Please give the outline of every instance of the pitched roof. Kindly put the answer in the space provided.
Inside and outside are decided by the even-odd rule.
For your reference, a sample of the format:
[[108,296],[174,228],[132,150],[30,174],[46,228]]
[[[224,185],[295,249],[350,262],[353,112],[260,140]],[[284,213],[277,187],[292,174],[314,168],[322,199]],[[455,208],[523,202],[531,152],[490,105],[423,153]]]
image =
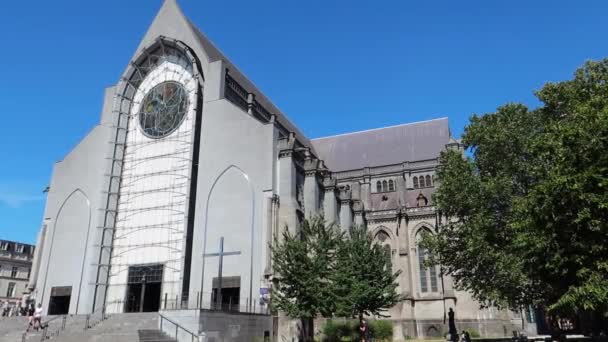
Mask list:
[[384,165],[398,164],[407,161],[415,161],[433,159],[438,157],[440,152],[445,149],[445,145],[449,143],[451,138],[447,118],[440,118],[432,120],[399,125],[315,139],[310,140],[318,155],[332,171],[344,171]]
[[314,146],[312,146],[309,140],[291,121],[279,108],[274,105],[270,99],[269,99],[224,55],[202,31],[193,23],[187,18],[189,24],[196,35],[199,42],[205,51],[209,59],[209,62],[213,62],[219,60],[223,60],[230,71],[230,75],[242,86],[248,91],[255,94],[255,99],[266,109],[277,116],[277,121],[284,126],[287,130],[296,134],[296,138],[305,146],[311,148],[313,153],[315,153]]

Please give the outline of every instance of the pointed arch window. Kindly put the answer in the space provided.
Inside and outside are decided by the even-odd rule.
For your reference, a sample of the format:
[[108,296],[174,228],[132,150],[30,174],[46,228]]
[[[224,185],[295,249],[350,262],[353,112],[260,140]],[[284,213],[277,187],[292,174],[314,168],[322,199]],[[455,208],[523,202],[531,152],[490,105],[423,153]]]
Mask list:
[[388,191],[388,187],[387,182],[385,179],[383,182],[382,180],[382,191],[384,192]]
[[391,239],[387,232],[383,231],[385,230],[381,230],[375,235],[375,239],[382,247],[382,248],[386,253],[388,259],[392,266],[392,257],[390,241]]
[[377,181],[376,186],[376,192],[382,192],[382,186],[381,181]]
[[423,234],[431,234],[427,229],[421,229],[417,235],[417,242],[418,246],[417,250],[418,254],[419,272],[420,286],[420,290],[422,293],[433,292],[438,292],[438,283],[437,266],[425,267],[424,263],[430,258],[430,254],[428,250],[420,246],[420,241]]
[[419,184],[420,188],[424,188],[425,186],[425,180],[424,176],[420,176],[419,179]]
[[413,181],[414,188],[418,188],[419,187],[418,178],[419,177],[415,177],[414,176]]
[[426,178],[426,186],[428,187],[432,186],[432,179],[430,175],[427,175]]
[[388,185],[388,191],[395,191],[394,181],[393,180],[389,180]]

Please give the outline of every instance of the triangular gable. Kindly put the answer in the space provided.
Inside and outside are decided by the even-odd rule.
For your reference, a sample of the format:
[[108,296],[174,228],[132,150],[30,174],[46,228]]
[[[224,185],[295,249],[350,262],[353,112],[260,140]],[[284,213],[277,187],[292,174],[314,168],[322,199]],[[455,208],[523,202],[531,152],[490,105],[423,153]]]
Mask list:
[[163,4],[140,43],[132,59],[134,59],[146,48],[153,44],[159,36],[162,36],[181,41],[195,50],[199,58],[206,58],[208,63],[214,60],[210,57],[198,38],[196,33],[189,21],[183,13],[176,0],[164,0]]
[[281,111],[241,72],[228,59],[183,13],[176,0],[164,0],[164,3],[141,41],[132,59],[133,60],[146,48],[153,44],[160,35],[169,38],[178,40],[192,48],[201,61],[203,73],[208,72],[207,68],[209,63],[219,60],[224,61],[226,67],[230,69],[230,73],[233,78],[249,91],[255,94],[257,101],[268,110],[277,115],[277,120],[290,131],[295,133],[298,140],[305,146],[309,147],[315,155],[314,147],[303,133],[289,120],[285,114]]

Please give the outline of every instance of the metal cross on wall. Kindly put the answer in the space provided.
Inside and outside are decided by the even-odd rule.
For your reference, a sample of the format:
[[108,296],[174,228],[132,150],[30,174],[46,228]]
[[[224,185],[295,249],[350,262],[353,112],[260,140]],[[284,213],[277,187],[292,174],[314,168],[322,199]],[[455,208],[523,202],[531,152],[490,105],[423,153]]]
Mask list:
[[211,253],[203,254],[203,257],[219,257],[218,278],[218,287],[216,299],[216,307],[221,309],[222,299],[222,280],[223,258],[224,256],[239,255],[242,253],[239,251],[228,252],[224,252],[224,239],[223,235],[220,239],[219,252],[217,253]]

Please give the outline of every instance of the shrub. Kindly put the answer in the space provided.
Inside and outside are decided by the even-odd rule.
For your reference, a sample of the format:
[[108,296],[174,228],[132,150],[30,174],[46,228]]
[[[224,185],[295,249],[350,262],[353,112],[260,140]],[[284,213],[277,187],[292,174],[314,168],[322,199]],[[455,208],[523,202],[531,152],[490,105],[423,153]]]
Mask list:
[[374,340],[386,340],[391,341],[393,336],[393,325],[391,321],[385,320],[372,320],[369,324]]
[[323,327],[323,333],[324,337],[323,341],[332,342],[336,342],[340,341],[339,327],[340,326],[331,320],[327,320],[324,326]]
[[[355,320],[339,321],[327,320],[322,330],[324,335],[322,341],[327,342],[356,341],[360,341],[359,330],[359,321]],[[393,331],[393,326],[391,321],[383,320],[372,320],[368,322],[374,341],[392,341]]]
[[323,328],[323,341],[328,342],[338,342],[346,340],[347,341],[358,341],[359,337],[358,332],[358,322],[350,320],[346,321],[339,321],[327,320]]
[[476,330],[471,328],[469,329],[465,329],[469,334],[471,338],[477,338],[481,337],[480,333]]

